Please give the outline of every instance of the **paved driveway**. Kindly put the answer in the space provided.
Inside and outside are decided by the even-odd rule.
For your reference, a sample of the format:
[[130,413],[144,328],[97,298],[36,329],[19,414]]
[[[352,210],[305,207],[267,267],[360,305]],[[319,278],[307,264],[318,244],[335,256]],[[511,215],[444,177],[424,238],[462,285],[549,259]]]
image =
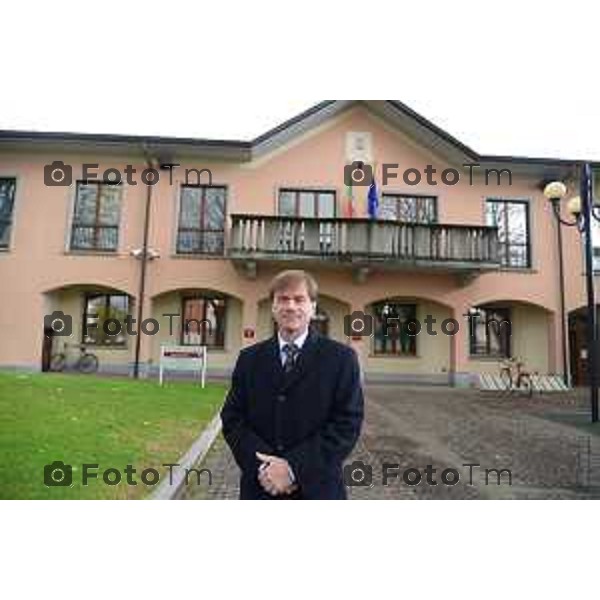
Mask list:
[[[433,388],[383,385],[366,388],[366,417],[360,441],[348,462],[361,461],[372,469],[372,485],[348,487],[351,499],[414,499],[595,498],[600,498],[600,424],[589,426],[587,393],[583,390],[559,395],[537,395],[530,399],[517,396],[504,396],[493,393],[437,387]],[[219,437],[202,466],[212,471],[212,485],[188,486],[185,498],[237,498],[238,470],[223,439]],[[383,463],[393,465],[387,467],[389,485],[383,485]],[[411,481],[420,476],[419,485],[411,485],[404,480]],[[360,478],[361,472],[356,470],[355,477]]]

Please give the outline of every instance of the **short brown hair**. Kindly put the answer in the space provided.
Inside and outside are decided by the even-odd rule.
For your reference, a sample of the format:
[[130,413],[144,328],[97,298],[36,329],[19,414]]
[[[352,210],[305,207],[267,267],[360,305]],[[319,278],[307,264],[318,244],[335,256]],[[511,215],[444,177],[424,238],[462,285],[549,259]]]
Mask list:
[[280,273],[274,277],[270,284],[270,299],[273,300],[275,293],[282,290],[300,283],[305,283],[311,301],[316,301],[318,293],[318,285],[314,277],[304,270],[287,270]]

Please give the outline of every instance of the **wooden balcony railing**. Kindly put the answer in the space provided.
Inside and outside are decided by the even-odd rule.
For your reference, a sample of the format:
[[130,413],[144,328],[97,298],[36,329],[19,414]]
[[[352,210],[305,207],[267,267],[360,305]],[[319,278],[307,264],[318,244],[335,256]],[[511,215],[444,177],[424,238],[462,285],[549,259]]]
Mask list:
[[359,262],[394,262],[399,264],[444,265],[450,268],[470,269],[497,268],[500,264],[497,227],[482,226],[402,223],[382,220],[327,218],[305,218],[242,214],[233,214],[228,255],[234,259],[251,259],[288,260],[297,258]]

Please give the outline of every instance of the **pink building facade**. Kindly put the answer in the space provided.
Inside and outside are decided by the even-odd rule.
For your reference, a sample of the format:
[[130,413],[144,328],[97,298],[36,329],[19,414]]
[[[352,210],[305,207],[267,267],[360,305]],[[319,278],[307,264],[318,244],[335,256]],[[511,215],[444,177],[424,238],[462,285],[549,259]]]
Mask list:
[[[497,372],[499,360],[508,355],[519,357],[534,371],[563,374],[565,360],[576,383],[581,383],[585,368],[584,273],[580,237],[574,229],[563,232],[565,275],[565,327],[563,335],[556,224],[549,204],[542,194],[544,181],[561,178],[576,195],[578,166],[574,161],[482,156],[396,101],[326,101],[251,142],[0,131],[0,328],[0,367],[46,370],[53,352],[83,344],[98,356],[101,371],[131,372],[137,354],[142,373],[156,370],[162,344],[207,345],[209,375],[229,374],[240,349],[273,334],[267,283],[282,269],[303,268],[313,273],[320,287],[316,325],[324,334],[355,347],[368,380],[421,381],[461,385],[473,382],[480,372]],[[47,316],[60,311],[70,322],[70,335],[50,335]],[[356,181],[371,166],[375,176],[376,215],[369,215],[369,186]],[[159,182],[146,186],[141,171],[155,166]],[[124,320],[130,314],[130,330],[139,331],[139,306],[147,333],[129,334]],[[352,173],[346,166],[358,163],[364,167]],[[203,321],[185,328],[186,318]],[[143,299],[139,287],[144,269]]]

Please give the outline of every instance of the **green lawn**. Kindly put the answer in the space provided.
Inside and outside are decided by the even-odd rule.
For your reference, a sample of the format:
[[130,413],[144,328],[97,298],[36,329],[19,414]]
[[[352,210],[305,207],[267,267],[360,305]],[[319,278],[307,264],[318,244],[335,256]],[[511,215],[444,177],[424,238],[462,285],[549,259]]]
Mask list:
[[[186,381],[166,382],[162,389],[155,380],[136,381],[124,378],[112,378],[81,375],[0,373],[0,499],[138,498],[146,496],[157,488],[144,485],[140,479],[141,471],[149,467],[157,468],[163,476],[168,471],[159,465],[177,462],[223,403],[226,385],[209,383],[204,390],[196,383]],[[58,460],[73,466],[73,487],[47,487],[44,483],[44,466]],[[87,487],[81,484],[83,463],[99,463],[99,479],[92,479]],[[102,482],[102,472],[108,468],[118,468],[122,473],[122,482],[114,487]],[[137,470],[133,477],[139,482],[137,486],[126,485],[125,467],[130,464]]]

